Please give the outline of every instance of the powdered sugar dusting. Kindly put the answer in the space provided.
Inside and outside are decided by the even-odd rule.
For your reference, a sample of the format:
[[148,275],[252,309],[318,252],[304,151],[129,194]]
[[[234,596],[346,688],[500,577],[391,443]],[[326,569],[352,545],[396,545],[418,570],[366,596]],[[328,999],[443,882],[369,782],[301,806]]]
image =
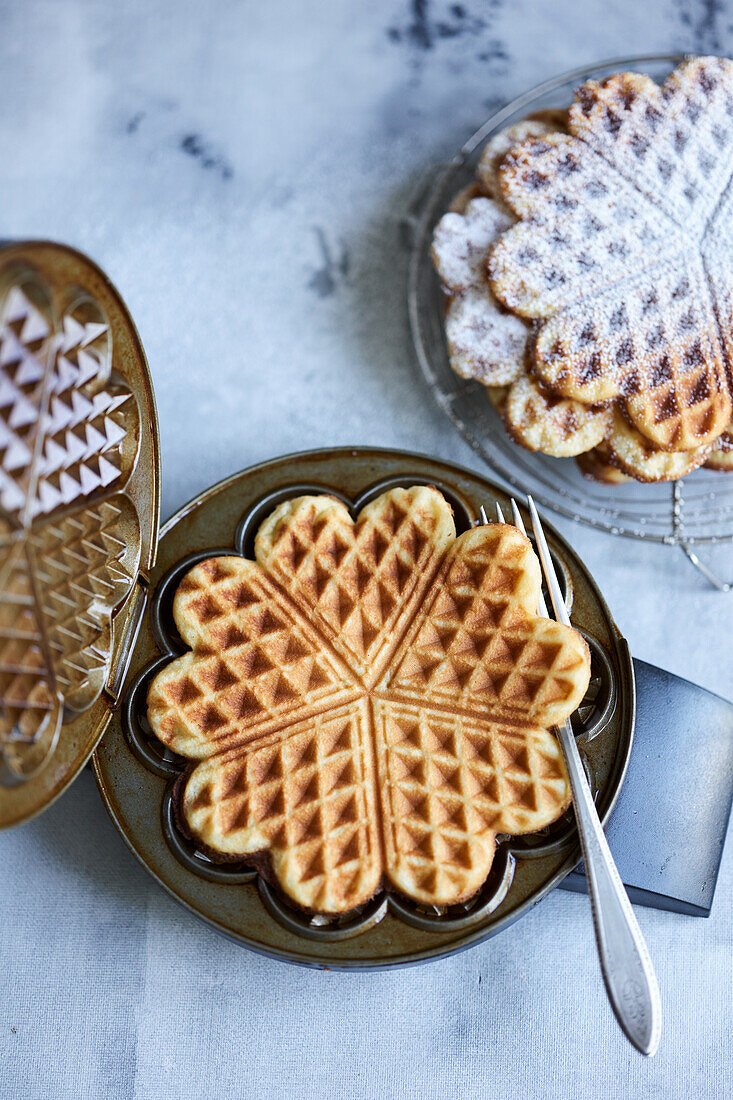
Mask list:
[[537,337],[535,363],[542,382],[564,395],[588,404],[621,400],[629,417],[653,446],[685,453],[709,443],[723,432],[732,409],[723,363],[733,363],[733,345],[729,325],[732,203],[722,197],[733,173],[733,63],[705,57],[684,63],[660,89],[647,79],[623,74],[580,90],[570,126],[578,136],[553,135],[532,139],[510,153],[500,170],[505,198],[523,220],[505,233],[490,257],[491,283],[500,300],[518,312],[544,320]]
[[497,386],[508,384],[518,377],[523,368],[528,329],[524,321],[500,308],[487,286],[472,288],[451,301],[445,320],[445,328],[451,364],[456,373],[465,378],[475,379],[486,385]]
[[529,317],[544,317],[664,259],[674,260],[687,246],[680,230],[620,176],[611,173],[605,160],[577,139],[566,135],[553,135],[548,138],[530,140],[510,153],[502,169],[506,199],[523,220],[506,233],[492,251],[489,263],[490,280],[497,297],[515,311]]
[[675,480],[686,475],[703,464],[711,453],[711,446],[702,446],[686,452],[670,452],[657,449],[639,432],[627,422],[620,410],[615,408],[611,430],[605,442],[613,462],[625,473],[639,481],[648,482]]
[[463,214],[455,213],[445,214],[435,228],[431,255],[445,290],[452,294],[460,294],[471,288],[487,287],[486,260],[490,248],[500,236],[515,220],[509,211],[491,198],[477,197],[468,203]]
[[606,436],[611,426],[612,412],[608,409],[592,409],[582,403],[566,398],[558,398],[544,392],[536,381],[524,373],[514,382],[509,391],[504,411],[505,421],[512,437],[528,449],[559,457],[575,456],[596,447]]
[[476,197],[466,203],[464,213],[450,212],[443,216],[434,232],[432,256],[445,292],[452,297],[444,320],[451,366],[462,377],[475,379],[489,385],[505,385],[517,377],[523,366],[528,330],[526,324],[498,304],[488,285],[486,263],[490,247],[516,219],[505,207],[490,197]]
[[499,171],[503,159],[512,148],[531,137],[539,137],[566,129],[566,113],[558,110],[548,110],[523,120],[499,132],[488,141],[482,153],[477,169],[477,177],[486,193],[498,200],[503,200]]
[[600,84],[591,81],[579,90],[576,103],[569,112],[569,130],[593,147],[619,172],[677,222],[686,232],[697,236],[702,232],[731,174],[731,152],[733,145],[733,63],[723,58],[702,57],[690,59],[674,71],[660,88],[647,77],[634,73],[621,73]]

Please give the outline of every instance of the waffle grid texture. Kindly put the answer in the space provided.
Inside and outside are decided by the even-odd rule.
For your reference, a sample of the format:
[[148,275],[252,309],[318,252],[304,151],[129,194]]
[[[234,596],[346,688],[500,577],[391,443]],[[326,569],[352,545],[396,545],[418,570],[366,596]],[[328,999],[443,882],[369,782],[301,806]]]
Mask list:
[[[565,119],[526,120],[497,135],[483,152],[474,197],[437,223],[432,256],[447,297],[445,327],[451,366],[462,376],[511,387],[503,419],[511,437],[526,448],[559,457],[585,454],[605,440],[605,458],[621,472],[642,481],[671,480],[705,464],[721,470],[719,439],[730,418],[733,352],[730,262],[733,227],[733,64],[721,58],[694,58],[675,70],[661,88],[645,76],[628,72],[582,86]],[[531,328],[510,330],[522,318]]]
[[23,773],[24,759],[38,761],[38,743],[54,744],[65,712],[84,710],[102,691],[109,663],[112,643],[111,615],[129,593],[135,575],[139,542],[133,535],[138,526],[132,505],[122,493],[129,471],[136,413],[130,392],[110,380],[111,339],[108,327],[95,302],[82,296],[61,313],[52,303],[52,292],[40,277],[29,273],[26,281],[8,286],[0,300],[0,750],[16,771]]
[[535,345],[534,370],[550,390],[589,405],[617,401],[634,427],[660,450],[687,451],[714,442],[732,415],[728,372],[733,353],[729,330],[731,178],[733,174],[733,63],[719,58],[695,58],[677,68],[661,88],[648,78],[626,73],[582,86],[569,112],[568,133],[528,140],[508,153],[501,167],[502,195],[520,220],[493,249],[489,262],[491,287],[506,307],[541,322]]
[[423,904],[451,905],[473,896],[490,872],[497,833],[531,832],[554,821],[569,804],[569,787],[559,748],[548,727],[575,710],[588,684],[588,647],[575,631],[534,615],[540,584],[540,567],[528,541],[514,528],[496,524],[456,537],[449,506],[435,489],[418,487],[390,490],[365,507],[354,522],[344,505],[330,497],[304,497],[282,504],[262,525],[255,541],[255,562],[234,556],[208,559],[185,576],[174,598],[174,620],[190,651],[169,664],[151,680],[147,712],[153,732],[168,747],[197,761],[182,784],[178,810],[186,831],[213,858],[240,860],[268,854],[271,873],[290,900],[309,911],[344,913],[368,900],[384,883]]

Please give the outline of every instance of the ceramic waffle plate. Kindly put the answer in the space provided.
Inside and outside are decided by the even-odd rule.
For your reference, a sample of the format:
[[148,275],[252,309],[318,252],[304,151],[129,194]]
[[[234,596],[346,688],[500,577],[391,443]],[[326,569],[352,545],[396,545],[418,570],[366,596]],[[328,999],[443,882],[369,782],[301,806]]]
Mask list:
[[[172,800],[173,786],[186,765],[153,737],[145,719],[148,682],[167,660],[185,649],[172,620],[172,599],[180,579],[196,562],[220,552],[252,556],[254,536],[260,524],[281,501],[307,493],[327,492],[340,498],[354,511],[390,487],[435,484],[452,504],[458,533],[475,525],[482,503],[491,513],[496,500],[507,510],[508,497],[498,486],[467,470],[406,452],[371,450],[325,450],[284,458],[250,469],[212,488],[176,514],[163,529],[151,582],[149,610],[133,654],[121,710],[116,713],[93,759],[96,778],[107,808],[129,847],[161,885],[196,916],[246,946],[283,959],[312,966],[346,968],[386,967],[448,955],[496,933],[518,918],[560,881],[579,859],[579,845],[571,810],[541,833],[500,839],[488,881],[468,903],[450,908],[424,907],[382,891],[358,911],[336,918],[312,917],[291,907],[255,870],[240,864],[216,865],[177,829]],[[607,818],[619,792],[631,749],[634,708],[634,683],[630,655],[591,576],[569,546],[548,527],[548,535],[575,626],[585,634],[593,657],[591,686],[573,722],[601,818]]]

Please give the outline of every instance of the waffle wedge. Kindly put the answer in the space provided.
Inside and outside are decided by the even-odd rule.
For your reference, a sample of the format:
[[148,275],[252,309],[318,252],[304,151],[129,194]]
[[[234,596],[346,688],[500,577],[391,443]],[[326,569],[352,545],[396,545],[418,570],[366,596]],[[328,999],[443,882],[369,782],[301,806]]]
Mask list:
[[497,200],[503,202],[500,177],[500,167],[507,153],[516,145],[532,137],[540,137],[555,132],[561,132],[566,129],[567,119],[566,112],[552,109],[538,112],[508,127],[496,134],[486,143],[477,168],[477,181],[483,192]]
[[509,385],[501,386],[486,386],[486,395],[489,401],[501,416],[505,407],[508,394],[510,389]]
[[487,385],[503,385],[517,377],[522,368],[528,333],[527,324],[496,303],[487,281],[486,258],[490,247],[515,219],[493,198],[478,196],[469,200],[460,212],[450,212],[444,215],[435,229],[431,254],[448,300],[444,323],[451,366],[461,377],[476,379]]
[[606,445],[602,443],[591,450],[575,457],[577,464],[585,477],[604,485],[617,485],[627,483],[632,479],[616,466],[612,462]]
[[660,450],[652,445],[647,438],[630,424],[617,408],[613,415],[611,430],[605,442],[610,461],[623,473],[640,482],[652,482],[676,480],[687,475],[704,464],[710,455],[711,446],[702,446],[686,452]]
[[467,185],[455,194],[448,208],[448,212],[463,215],[469,203],[475,198],[485,196],[481,187],[476,181]]
[[531,832],[554,821],[568,805],[570,794],[560,750],[548,727],[574,711],[588,686],[590,667],[588,648],[576,631],[535,615],[541,580],[539,564],[527,539],[514,528],[496,524],[456,536],[449,505],[435,489],[392,489],[369,503],[354,521],[345,505],[330,497],[305,497],[284,503],[261,526],[255,542],[255,563],[233,556],[206,560],[187,573],[174,600],[174,618],[191,651],[167,665],[149,685],[148,712],[151,728],[167,746],[198,761],[180,783],[178,814],[183,827],[213,858],[256,862],[296,906],[325,913],[344,913],[367,901],[384,883],[423,905],[451,905],[473,896],[490,872],[497,833]]
[[728,472],[733,471],[733,452],[718,449],[714,449],[710,454],[704,465],[707,468],[721,472]]
[[504,421],[510,435],[527,449],[558,457],[576,456],[597,446],[607,435],[611,425],[612,411],[606,408],[592,408],[572,399],[559,397],[542,389],[535,379],[524,373],[510,387],[504,409]]
[[720,472],[727,472],[733,470],[733,422],[728,427],[724,433],[720,436],[705,463],[705,467],[716,470]]
[[504,386],[519,377],[524,367],[529,327],[524,321],[507,310],[497,301],[488,283],[487,261],[490,248],[516,219],[501,198],[498,180],[498,168],[509,147],[530,135],[543,135],[564,128],[564,113],[547,110],[500,131],[487,145],[478,168],[477,180],[462,189],[454,198],[448,211],[435,227],[431,255],[446,296],[445,332],[451,366],[460,377],[476,380],[487,386]]

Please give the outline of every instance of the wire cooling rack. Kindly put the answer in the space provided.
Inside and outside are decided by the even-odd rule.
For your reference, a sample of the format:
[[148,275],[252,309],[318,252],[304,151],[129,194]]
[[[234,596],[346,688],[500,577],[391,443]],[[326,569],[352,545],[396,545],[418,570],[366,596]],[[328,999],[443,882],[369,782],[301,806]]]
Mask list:
[[476,164],[487,141],[496,133],[537,110],[570,105],[575,88],[588,79],[601,79],[621,70],[643,71],[659,82],[683,59],[681,54],[614,59],[562,75],[532,89],[495,114],[469,138],[449,164],[438,169],[421,193],[405,221],[412,241],[408,281],[408,307],[413,341],[422,371],[434,397],[467,442],[509,484],[529,493],[555,512],[612,534],[679,546],[711,583],[725,592],[731,587],[697,555],[698,548],[733,541],[733,475],[702,469],[677,482],[653,484],[626,483],[615,486],[601,485],[584,478],[574,461],[529,452],[511,441],[480,384],[462,379],[450,368],[443,327],[443,294],[430,258],[433,229],[457,192],[475,179]]

